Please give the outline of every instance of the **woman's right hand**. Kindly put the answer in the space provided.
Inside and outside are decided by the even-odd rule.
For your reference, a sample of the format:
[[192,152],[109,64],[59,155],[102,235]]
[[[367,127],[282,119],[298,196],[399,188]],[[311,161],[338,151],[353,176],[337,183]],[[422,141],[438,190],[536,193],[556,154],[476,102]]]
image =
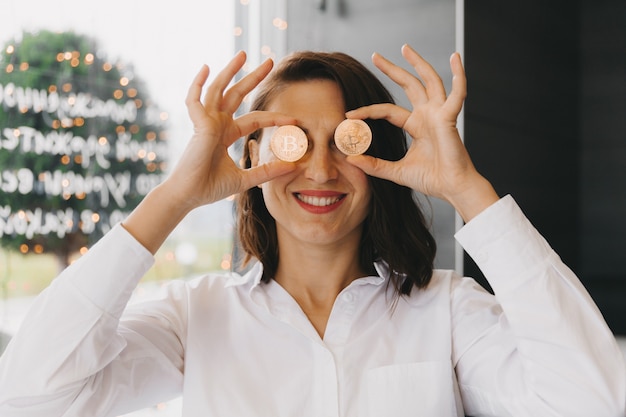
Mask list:
[[245,97],[265,78],[272,68],[272,61],[268,60],[229,88],[230,83],[246,61],[245,53],[239,52],[208,87],[203,100],[201,100],[202,91],[209,75],[208,67],[204,66],[195,78],[189,90],[186,101],[189,114],[194,126],[194,133],[175,168],[164,182],[151,191],[122,224],[148,250],[155,253],[179,222],[193,209],[226,198],[296,169],[295,164],[278,160],[248,169],[241,169],[228,153],[228,147],[238,139],[264,127],[297,123],[292,117],[272,112],[252,112],[237,118],[232,117]]
[[246,54],[240,51],[216,77],[214,81],[209,85],[202,101],[201,94],[209,75],[209,68],[205,65],[196,76],[189,90],[186,101],[189,114],[194,126],[194,133],[174,170],[163,185],[178,202],[187,210],[217,201],[255,186],[295,169],[295,164],[278,160],[251,169],[241,169],[228,153],[228,149],[237,139],[264,127],[296,123],[293,118],[273,112],[252,112],[235,119],[233,115],[247,95],[265,78],[272,68],[272,61],[268,60],[228,89],[234,77],[244,64],[246,59]]

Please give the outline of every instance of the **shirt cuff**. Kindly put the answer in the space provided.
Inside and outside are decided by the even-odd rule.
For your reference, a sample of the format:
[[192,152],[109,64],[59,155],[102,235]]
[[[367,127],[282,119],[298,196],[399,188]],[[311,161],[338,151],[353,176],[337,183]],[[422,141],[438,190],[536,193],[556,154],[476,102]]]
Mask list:
[[85,254],[64,271],[59,278],[63,277],[81,293],[99,308],[119,318],[138,283],[154,263],[154,256],[130,234],[121,224],[117,224]]
[[512,197],[507,195],[475,217],[455,234],[455,238],[472,258],[483,273],[496,293],[513,291],[533,275],[533,271],[542,268],[556,255],[548,244],[530,222]]

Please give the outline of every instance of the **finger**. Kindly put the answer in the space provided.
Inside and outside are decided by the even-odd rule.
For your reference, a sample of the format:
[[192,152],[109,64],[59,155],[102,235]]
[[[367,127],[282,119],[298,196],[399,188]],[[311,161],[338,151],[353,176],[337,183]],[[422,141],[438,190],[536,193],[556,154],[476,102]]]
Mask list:
[[206,92],[204,99],[205,107],[211,107],[218,110],[225,90],[237,73],[243,66],[246,60],[246,56],[245,52],[241,51],[236,54],[221,72],[220,72],[209,86]]
[[377,158],[367,155],[351,155],[346,157],[347,162],[359,168],[367,174],[376,177],[391,181],[401,185],[409,185],[404,183],[403,183],[400,166],[398,162],[389,161]]
[[412,74],[388,60],[376,52],[372,57],[373,64],[387,76],[404,90],[411,103],[415,106],[426,101],[428,97],[426,90],[420,80],[418,79]]
[[449,111],[456,113],[460,112],[467,94],[467,82],[460,54],[457,52],[450,57],[450,63],[453,76],[452,81],[452,89],[444,107],[448,107]]
[[234,120],[238,129],[239,138],[245,136],[258,130],[266,127],[288,125],[297,123],[297,119],[281,113],[264,111],[255,111],[243,115]]
[[222,110],[231,114],[237,110],[248,93],[254,89],[270,72],[273,66],[273,62],[271,59],[267,59],[258,67],[239,81],[227,91],[223,98],[221,108]]
[[424,82],[429,99],[434,100],[438,100],[443,103],[446,98],[445,88],[441,79],[434,68],[420,55],[408,45],[405,44],[402,48],[401,52],[406,61],[412,66]]
[[347,112],[345,117],[352,119],[384,119],[396,126],[402,128],[410,116],[411,112],[399,106],[389,103],[382,103],[363,107]]
[[273,161],[245,170],[243,174],[242,183],[242,192],[263,183],[271,180],[282,175],[284,175],[295,170],[297,165],[293,162],[289,162],[277,160],[278,161]]
[[204,108],[200,100],[203,87],[209,75],[209,68],[207,65],[203,65],[199,72],[195,77],[190,87],[189,87],[185,102],[188,109],[188,112],[192,120],[198,120],[204,113]]

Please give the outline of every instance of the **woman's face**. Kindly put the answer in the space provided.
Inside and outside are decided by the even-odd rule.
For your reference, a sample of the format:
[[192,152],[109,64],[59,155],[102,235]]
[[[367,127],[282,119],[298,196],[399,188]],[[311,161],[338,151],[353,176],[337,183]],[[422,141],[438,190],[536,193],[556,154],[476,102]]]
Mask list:
[[[362,224],[368,213],[371,194],[367,178],[363,171],[348,163],[345,155],[338,150],[334,143],[334,131],[338,124],[345,119],[343,96],[337,85],[328,79],[293,83],[289,85],[269,103],[267,110],[287,114],[297,119],[297,125],[307,134],[308,146],[306,154],[296,162],[297,168],[292,172],[261,185],[265,203],[269,212],[275,220],[280,245],[299,242],[326,245],[350,243],[358,244],[361,234]],[[269,146],[272,129],[265,129],[260,143],[252,142],[250,147],[253,166],[276,159]]]

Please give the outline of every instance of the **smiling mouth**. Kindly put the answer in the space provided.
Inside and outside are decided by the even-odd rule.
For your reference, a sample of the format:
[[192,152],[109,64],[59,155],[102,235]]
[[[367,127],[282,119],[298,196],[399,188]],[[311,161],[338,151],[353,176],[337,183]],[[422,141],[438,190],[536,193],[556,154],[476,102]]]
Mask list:
[[327,196],[317,196],[305,195],[298,193],[294,193],[297,199],[305,204],[317,207],[325,207],[333,205],[345,198],[345,195]]

